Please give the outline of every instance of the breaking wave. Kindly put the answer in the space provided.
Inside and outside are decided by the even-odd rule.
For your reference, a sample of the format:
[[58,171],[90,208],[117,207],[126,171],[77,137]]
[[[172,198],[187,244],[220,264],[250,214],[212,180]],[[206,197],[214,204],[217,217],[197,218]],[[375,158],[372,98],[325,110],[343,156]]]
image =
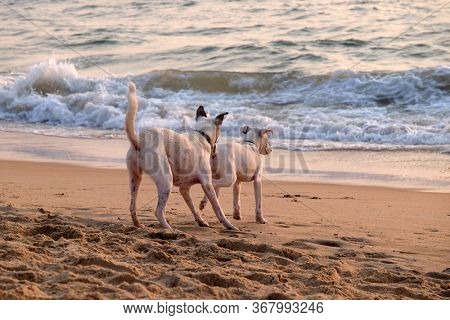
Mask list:
[[226,110],[231,114],[224,123],[223,133],[230,136],[238,136],[240,126],[245,125],[271,128],[275,130],[276,145],[280,147],[321,149],[334,148],[419,148],[446,149],[450,143],[450,68],[445,66],[390,73],[361,73],[345,70],[319,75],[309,75],[298,72],[274,73],[245,73],[210,71],[187,71],[169,70],[155,71],[138,76],[93,78],[80,76],[72,63],[50,60],[33,66],[26,74],[0,76],[0,117],[4,128],[23,128],[23,124],[43,124],[59,127],[58,134],[90,136],[93,129],[122,133],[126,106],[127,81],[134,80],[138,87],[139,103],[138,126],[166,127],[181,131],[191,125],[196,107],[201,104],[213,115]]

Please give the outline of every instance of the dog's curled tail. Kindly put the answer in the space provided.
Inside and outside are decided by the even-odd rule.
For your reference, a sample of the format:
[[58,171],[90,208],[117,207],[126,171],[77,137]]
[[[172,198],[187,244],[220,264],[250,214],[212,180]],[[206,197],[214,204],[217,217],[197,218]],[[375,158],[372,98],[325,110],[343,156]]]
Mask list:
[[134,83],[130,81],[128,88],[129,88],[128,95],[128,106],[126,115],[125,120],[125,129],[128,138],[132,145],[137,149],[139,149],[139,139],[137,134],[135,128],[136,115],[138,107],[138,101],[136,91],[136,87]]

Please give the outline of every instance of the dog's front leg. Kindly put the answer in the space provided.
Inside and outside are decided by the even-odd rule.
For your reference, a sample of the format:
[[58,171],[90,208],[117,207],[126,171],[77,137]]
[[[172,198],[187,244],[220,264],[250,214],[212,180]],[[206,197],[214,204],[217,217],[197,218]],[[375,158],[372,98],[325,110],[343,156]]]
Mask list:
[[214,211],[219,221],[228,229],[234,230],[238,230],[225,216],[221,208],[215,193],[213,186],[211,182],[202,182],[202,187],[211,204]]
[[256,206],[255,213],[256,211],[256,222],[259,223],[263,224],[267,223],[267,220],[263,217],[262,210],[262,186],[261,175],[258,174],[255,178],[254,181],[254,191]]
[[181,194],[192,213],[196,222],[197,222],[200,227],[209,227],[209,224],[205,221],[203,219],[200,213],[196,211],[196,209],[194,206],[192,199],[190,195],[190,187],[180,187],[179,189]]
[[[205,194],[199,205],[199,208],[202,212],[206,206],[206,205],[208,202],[208,198],[206,194]],[[213,185],[216,195],[217,198],[219,198],[220,187],[216,186],[215,187],[214,180],[213,181]]]
[[234,209],[233,214],[233,218],[237,220],[241,220],[240,203],[240,196],[241,186],[241,182],[237,180],[233,185],[233,207]]
[[[221,187],[228,187],[232,185],[236,180],[236,174],[232,174],[232,175],[228,177],[226,176],[216,180],[213,179],[212,182],[216,195],[217,198],[219,198],[219,192]],[[208,201],[208,198],[206,193],[204,197],[201,201],[199,205],[199,209],[202,210],[205,208]]]

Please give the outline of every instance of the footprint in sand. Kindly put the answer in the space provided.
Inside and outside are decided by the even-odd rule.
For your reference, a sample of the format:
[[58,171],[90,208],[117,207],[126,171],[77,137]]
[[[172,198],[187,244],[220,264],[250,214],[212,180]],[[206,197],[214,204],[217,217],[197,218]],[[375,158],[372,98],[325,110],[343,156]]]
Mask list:
[[381,252],[364,252],[365,257],[369,258],[370,259],[378,259],[376,260],[383,259],[394,258],[394,256]]
[[313,240],[310,242],[315,243],[324,246],[337,248],[341,248],[345,246],[346,245],[342,242],[337,240],[319,239],[315,239],[317,240]]
[[51,238],[55,241],[59,240],[60,238],[71,239],[80,239],[84,237],[84,233],[74,227],[61,225],[46,224],[46,225],[39,226],[31,230],[29,233],[32,236],[38,235],[40,234],[45,235]]
[[292,227],[288,225],[283,222],[275,222],[275,225],[279,226],[277,227],[286,228],[290,228]]
[[299,227],[310,227],[312,226],[308,224],[294,223],[293,222],[292,226]]
[[343,241],[337,240],[319,239],[303,239],[305,240],[300,240],[302,241],[311,243],[316,244],[322,246],[330,247],[335,248],[340,248],[345,247],[345,243]]
[[306,244],[304,240],[298,239],[300,240],[295,240],[282,244],[285,246],[301,249],[311,250],[315,250],[317,249],[313,246]]
[[282,257],[284,257],[294,261],[302,256],[302,254],[291,249],[280,249],[275,247],[271,245],[261,243],[257,244],[249,242],[242,240],[221,239],[216,243],[219,247],[227,249],[234,251],[239,251],[257,253],[272,253]]
[[374,243],[373,241],[365,238],[353,237],[347,236],[344,236],[340,237],[341,240],[359,245],[373,245]]

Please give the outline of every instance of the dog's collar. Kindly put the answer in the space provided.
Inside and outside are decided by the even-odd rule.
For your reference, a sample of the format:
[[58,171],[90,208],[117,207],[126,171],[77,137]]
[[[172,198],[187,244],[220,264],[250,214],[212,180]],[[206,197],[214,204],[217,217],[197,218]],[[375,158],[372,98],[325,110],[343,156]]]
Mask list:
[[216,153],[216,144],[213,144],[211,139],[207,134],[202,131],[198,130],[195,131],[199,133],[206,139],[206,141],[210,144],[211,148],[211,156],[214,157],[215,157]]
[[256,143],[253,141],[245,140],[244,143],[248,143],[252,144],[257,147]]

